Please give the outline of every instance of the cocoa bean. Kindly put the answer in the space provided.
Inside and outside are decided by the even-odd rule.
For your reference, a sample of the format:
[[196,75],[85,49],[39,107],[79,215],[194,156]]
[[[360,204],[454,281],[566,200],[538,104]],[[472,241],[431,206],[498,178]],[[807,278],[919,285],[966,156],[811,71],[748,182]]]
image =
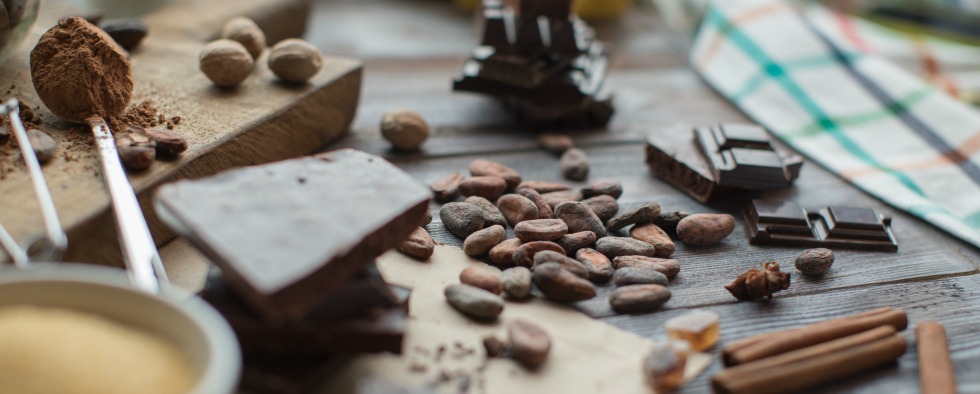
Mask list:
[[585,264],[579,261],[560,253],[549,250],[545,250],[534,254],[532,270],[533,271],[542,264],[551,263],[557,263],[565,269],[575,275],[584,279],[588,279],[589,275]]
[[546,151],[553,154],[560,155],[575,145],[571,137],[561,134],[554,134],[546,133],[538,135],[537,139],[538,145]]
[[497,176],[503,178],[509,188],[513,188],[521,183],[521,177],[519,173],[512,168],[497,162],[483,159],[478,159],[471,162],[468,167],[468,168],[472,176]]
[[508,194],[499,198],[497,202],[497,206],[499,210],[503,215],[505,219],[512,227],[523,221],[528,220],[536,219],[538,215],[538,211],[534,203],[525,197],[517,194]]
[[526,188],[516,190],[516,193],[527,198],[534,203],[538,211],[537,219],[547,219],[554,218],[553,210],[546,200],[542,196],[542,195],[533,189]]
[[619,206],[617,202],[613,197],[605,195],[601,195],[583,200],[582,203],[595,213],[600,220],[604,223],[615,216],[619,210]]
[[655,270],[632,267],[624,267],[614,271],[612,278],[614,285],[619,286],[625,286],[643,284],[656,284],[664,286],[668,286],[668,278],[662,273]]
[[507,343],[498,338],[492,335],[484,337],[482,341],[486,352],[486,356],[490,358],[503,356],[508,350],[507,347]]
[[596,235],[591,231],[582,231],[574,233],[567,234],[554,241],[564,249],[568,255],[574,255],[579,249],[590,247],[596,242]]
[[546,331],[537,325],[523,319],[518,318],[511,321],[508,327],[508,334],[510,347],[512,354],[511,356],[525,367],[532,370],[539,368],[547,359],[551,346],[551,340]]
[[534,270],[533,275],[533,282],[546,297],[557,302],[576,302],[586,300],[595,297],[596,293],[595,286],[590,282],[575,275],[561,267],[558,263],[547,263],[541,265]]
[[423,216],[420,226],[424,227],[430,224],[433,218],[432,214],[430,211],[426,210]]
[[606,195],[611,197],[617,199],[623,194],[623,186],[619,183],[604,181],[600,181],[594,183],[583,189],[581,191],[584,198],[589,198],[602,195]]
[[610,231],[618,231],[627,226],[633,224],[645,222],[650,222],[654,219],[657,218],[660,212],[660,205],[654,202],[650,202],[633,209],[627,211],[611,219],[607,223],[607,229]]
[[657,309],[670,299],[671,293],[669,289],[661,285],[653,284],[647,284],[643,285],[633,285],[620,287],[612,291],[609,295],[609,301],[613,310],[619,313],[631,313],[648,312]]
[[479,196],[470,196],[465,199],[464,202],[472,204],[478,207],[481,211],[484,217],[484,226],[487,227],[494,225],[499,225],[505,227],[507,226],[507,221],[495,204],[484,198]]
[[440,217],[446,229],[455,235],[464,239],[471,234],[484,228],[485,219],[481,210],[472,204],[461,202],[451,202],[443,205],[440,211]]
[[188,149],[188,144],[187,139],[173,131],[165,129],[145,129],[146,134],[155,140],[156,144],[156,154],[158,158],[173,158],[179,155]]
[[500,243],[492,248],[489,253],[490,260],[495,264],[501,266],[512,266],[515,264],[513,258],[514,254],[521,244],[520,240],[516,238],[508,239]]
[[435,244],[429,233],[424,228],[420,227],[414,230],[405,241],[402,242],[398,247],[399,251],[409,256],[422,260],[428,260],[433,254]]
[[654,247],[650,244],[639,240],[627,237],[606,237],[598,240],[596,244],[596,249],[608,257],[613,258],[621,256],[654,256],[656,251]]
[[657,225],[670,234],[676,234],[677,225],[681,220],[689,215],[689,213],[682,211],[671,211],[669,212],[661,212],[658,218],[654,219],[653,223]]
[[687,245],[698,246],[707,246],[716,244],[733,232],[735,221],[733,215],[723,214],[694,214],[686,217],[678,222],[677,229],[678,238]]
[[680,265],[678,261],[674,259],[666,259],[653,257],[639,256],[622,256],[612,259],[613,267],[617,269],[628,267],[632,267],[646,269],[651,269],[662,273],[668,278],[672,278],[678,274],[680,270]]
[[476,287],[498,295],[503,291],[503,285],[500,273],[494,269],[486,266],[473,265],[466,268],[460,273],[459,278],[461,283]]
[[676,247],[674,243],[666,232],[657,225],[652,223],[634,225],[629,232],[631,237],[648,243],[655,247],[655,257],[669,257],[675,251]]
[[505,179],[498,176],[477,176],[462,180],[458,187],[459,192],[464,196],[479,196],[494,201],[502,195],[508,187]]
[[596,234],[596,237],[600,239],[607,235],[606,230],[601,221],[592,210],[580,202],[574,201],[560,203],[555,209],[555,214],[556,218],[563,220],[568,226],[570,232],[574,233],[584,231],[590,231]]
[[455,200],[459,193],[458,187],[461,181],[465,178],[463,174],[457,173],[452,173],[434,182],[430,186],[430,190],[433,192],[435,200],[440,203],[444,203]]
[[589,171],[589,165],[588,158],[584,151],[578,148],[573,147],[565,151],[560,158],[560,167],[564,178],[576,181],[583,181],[588,177]]
[[501,225],[494,225],[474,232],[465,238],[463,245],[464,253],[469,256],[474,257],[485,255],[495,246],[504,241],[506,235],[506,231]]
[[[28,142],[33,150],[38,162],[42,164],[46,163],[54,157],[57,149],[57,142],[47,133],[38,129],[30,129],[26,131]],[[6,125],[0,127],[6,129]]]
[[579,261],[585,264],[588,274],[588,279],[595,283],[603,283],[608,282],[614,271],[611,261],[604,255],[594,249],[589,248],[585,248],[577,251],[574,257]]
[[503,310],[505,305],[504,300],[499,296],[485,290],[472,286],[464,284],[451,284],[445,288],[444,293],[448,303],[456,310],[469,317],[478,320],[495,320]]
[[509,297],[513,299],[523,299],[529,297],[532,284],[532,273],[527,267],[512,267],[503,271],[501,275],[502,284],[504,293]]
[[571,201],[578,201],[582,200],[581,192],[574,190],[565,190],[559,191],[544,193],[543,192],[542,197],[553,210],[561,203]]
[[535,219],[533,220],[526,220],[521,222],[514,226],[514,230],[515,236],[525,242],[536,241],[553,241],[567,234],[568,228],[564,221],[557,219]]
[[565,255],[565,251],[560,246],[553,242],[547,241],[532,241],[534,242],[523,243],[517,248],[513,254],[513,263],[519,266],[529,267],[533,266],[533,258],[536,253],[547,250],[554,251]]
[[795,258],[795,267],[806,276],[816,277],[825,274],[833,264],[835,258],[833,253],[830,249],[822,248],[813,248],[804,251]]
[[142,171],[149,167],[155,159],[156,155],[155,141],[145,133],[133,131],[129,132],[117,133],[115,136],[115,143],[121,163],[129,170],[134,171]]
[[519,190],[519,189],[528,188],[534,190],[541,194],[558,191],[570,190],[572,188],[567,185],[557,183],[541,181],[523,181],[515,188]]

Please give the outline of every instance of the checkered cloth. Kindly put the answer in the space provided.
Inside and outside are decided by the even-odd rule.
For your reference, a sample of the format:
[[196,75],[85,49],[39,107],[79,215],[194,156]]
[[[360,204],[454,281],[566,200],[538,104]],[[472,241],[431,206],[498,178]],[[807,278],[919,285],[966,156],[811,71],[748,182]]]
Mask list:
[[692,65],[710,85],[791,147],[875,197],[924,220],[980,248],[980,112],[877,55],[862,51],[850,42],[834,39],[784,2],[772,0],[720,0],[712,3],[705,13],[690,55]]

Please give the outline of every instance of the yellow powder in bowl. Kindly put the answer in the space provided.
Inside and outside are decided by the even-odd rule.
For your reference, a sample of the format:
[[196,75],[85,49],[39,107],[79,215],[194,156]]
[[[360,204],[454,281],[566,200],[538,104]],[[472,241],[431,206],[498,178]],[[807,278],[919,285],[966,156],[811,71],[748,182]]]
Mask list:
[[175,346],[154,335],[93,314],[58,308],[26,306],[13,306],[0,309],[0,392],[28,394],[39,393],[59,393],[63,394],[86,393],[112,394],[117,393],[163,393],[185,394],[192,388],[195,379],[187,361]]

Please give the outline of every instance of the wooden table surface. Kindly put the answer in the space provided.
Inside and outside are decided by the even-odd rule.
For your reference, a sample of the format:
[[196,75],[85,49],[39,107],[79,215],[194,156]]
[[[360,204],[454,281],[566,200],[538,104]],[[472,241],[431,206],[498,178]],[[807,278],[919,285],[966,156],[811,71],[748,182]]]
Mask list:
[[[589,154],[592,170],[589,180],[618,180],[624,184],[623,209],[647,201],[658,201],[664,209],[694,212],[728,212],[739,217],[737,230],[717,247],[687,248],[680,244],[674,256],[683,264],[681,274],[669,285],[674,295],[661,312],[638,315],[617,315],[609,309],[605,295],[612,285],[602,287],[597,298],[577,305],[583,312],[623,329],[652,339],[664,335],[663,322],[690,309],[709,309],[722,315],[722,344],[759,332],[788,328],[883,306],[905,308],[913,324],[930,318],[946,325],[961,391],[980,393],[980,293],[979,251],[863,193],[813,163],[805,164],[795,188],[765,195],[815,206],[841,204],[875,207],[894,216],[893,227],[900,245],[898,253],[839,250],[831,273],[816,281],[793,275],[794,284],[769,302],[737,302],[721,287],[745,270],[775,259],[788,271],[799,248],[749,246],[738,213],[753,196],[703,206],[651,175],[643,162],[644,139],[678,122],[707,125],[723,121],[744,121],[745,117],[706,86],[687,66],[683,53],[669,43],[652,10],[637,10],[616,23],[597,26],[599,38],[613,44],[608,84],[614,93],[617,112],[607,129],[572,133],[578,145]],[[467,163],[476,158],[494,159],[518,170],[525,179],[561,181],[557,158],[537,148],[533,134],[511,124],[509,116],[494,101],[478,95],[451,92],[451,80],[477,41],[472,15],[453,8],[448,0],[335,0],[317,2],[307,37],[327,53],[363,59],[365,69],[361,103],[350,134],[329,148],[352,147],[384,156],[426,184],[450,172],[465,172]],[[911,348],[897,365],[821,388],[823,392],[914,392],[918,390],[918,366],[911,329],[905,331]],[[394,108],[411,108],[423,114],[435,132],[420,154],[400,154],[389,151],[377,128],[383,113]],[[439,242],[458,245],[462,241],[445,231],[438,219],[427,228]],[[717,363],[682,391],[709,392],[708,377],[721,368]]]

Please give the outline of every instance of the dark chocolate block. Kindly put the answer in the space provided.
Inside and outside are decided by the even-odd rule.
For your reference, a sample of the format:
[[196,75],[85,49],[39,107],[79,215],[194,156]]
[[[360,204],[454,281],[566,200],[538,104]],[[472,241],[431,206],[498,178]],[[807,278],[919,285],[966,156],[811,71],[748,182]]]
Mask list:
[[891,218],[883,215],[871,208],[841,207],[835,206],[814,210],[807,210],[793,202],[779,201],[755,200],[744,212],[745,222],[750,244],[767,244],[879,250],[897,252],[897,243],[891,229]]
[[513,0],[517,3],[516,7],[520,15],[535,17],[541,16],[549,18],[567,18],[571,11],[571,6],[572,0]]
[[715,199],[748,191],[769,190],[789,187],[798,176],[803,161],[797,156],[785,153],[775,147],[763,129],[752,126],[725,124],[712,128],[695,128],[681,123],[661,133],[651,134],[648,138],[646,153],[647,164],[655,175],[701,202],[708,202]]
[[208,178],[165,185],[159,189],[155,201],[158,215],[174,230],[191,241],[221,267],[226,280],[249,304],[270,321],[301,317],[327,297],[341,288],[362,268],[376,257],[401,242],[417,227],[428,205],[430,194],[428,188],[383,159],[358,151],[345,149],[316,156],[233,170]]

